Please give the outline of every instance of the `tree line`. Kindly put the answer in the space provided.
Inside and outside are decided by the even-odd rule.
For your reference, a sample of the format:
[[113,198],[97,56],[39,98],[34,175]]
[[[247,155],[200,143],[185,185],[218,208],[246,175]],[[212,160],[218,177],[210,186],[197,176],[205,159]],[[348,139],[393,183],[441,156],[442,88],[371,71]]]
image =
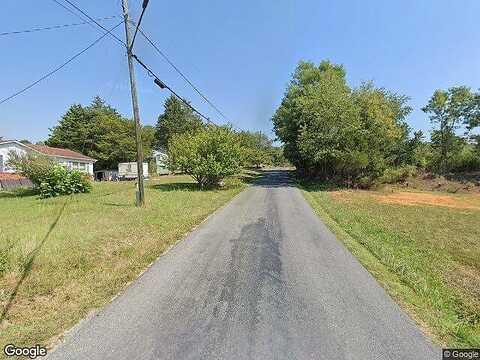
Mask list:
[[[165,100],[163,112],[158,118],[155,126],[142,126],[142,140],[145,159],[152,158],[154,149],[168,153],[169,157],[168,165],[171,170],[189,173],[202,184],[218,183],[224,177],[232,174],[243,167],[259,167],[267,165],[282,166],[289,164],[284,156],[282,147],[274,146],[273,141],[261,132],[237,131],[228,125],[219,127],[206,125],[189,107],[176,97],[171,96]],[[98,160],[95,169],[115,169],[119,162],[136,161],[136,151],[133,120],[124,117],[97,95],[88,106],[73,104],[62,117],[57,125],[51,129],[46,145],[75,150]]]
[[[473,132],[479,126],[480,110],[480,95],[463,86],[437,91],[422,110],[429,115],[433,126],[430,140],[426,140],[422,131],[413,131],[405,121],[412,109],[408,104],[409,97],[375,86],[373,82],[365,82],[356,88],[351,88],[346,82],[346,72],[343,66],[323,60],[319,65],[308,62],[300,62],[293,75],[280,105],[272,119],[276,135],[285,145],[285,156],[302,175],[332,181],[368,186],[386,176],[402,176],[415,171],[429,171],[441,174],[453,171],[471,171],[480,169],[480,137]],[[464,134],[457,134],[460,129],[464,130]]]

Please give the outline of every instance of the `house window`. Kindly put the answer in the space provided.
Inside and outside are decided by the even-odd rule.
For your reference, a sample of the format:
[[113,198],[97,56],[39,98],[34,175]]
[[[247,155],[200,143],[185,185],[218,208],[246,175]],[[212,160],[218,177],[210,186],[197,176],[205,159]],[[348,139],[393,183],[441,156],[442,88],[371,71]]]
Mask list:
[[79,170],[85,171],[86,169],[86,164],[84,163],[79,163]]

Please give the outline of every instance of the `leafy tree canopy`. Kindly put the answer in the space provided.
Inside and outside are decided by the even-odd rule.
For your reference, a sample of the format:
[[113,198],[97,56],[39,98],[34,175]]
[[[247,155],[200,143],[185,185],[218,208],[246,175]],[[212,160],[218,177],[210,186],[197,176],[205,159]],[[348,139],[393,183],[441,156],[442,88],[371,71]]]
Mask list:
[[191,109],[175,96],[171,95],[164,103],[164,113],[159,116],[155,130],[155,134],[154,145],[155,149],[167,149],[170,139],[175,135],[190,132],[195,132],[203,128],[204,124],[201,120]]
[[[116,168],[119,162],[135,161],[136,157],[135,125],[133,120],[122,117],[117,111],[97,96],[88,107],[77,104],[72,105],[62,117],[57,126],[50,130],[50,135],[46,143],[47,145],[75,150],[98,160],[94,167],[99,168]],[[142,140],[144,156],[148,157],[152,156],[152,144],[154,133],[152,126],[142,127]]]
[[237,140],[236,134],[229,127],[219,127],[210,125],[194,133],[190,132],[173,135],[169,142],[168,151],[169,159],[168,157],[169,166],[172,171],[181,171],[192,176],[202,187],[207,186],[218,185],[225,177],[233,175],[239,171],[242,164],[243,150]]
[[473,93],[470,88],[463,86],[458,86],[443,90],[436,90],[426,105],[422,110],[429,115],[431,122],[435,127],[432,132],[431,136],[432,144],[438,152],[436,159],[436,167],[441,172],[446,172],[450,170],[453,158],[461,151],[463,140],[455,133],[461,126],[465,126],[470,130],[478,126],[480,122],[480,94]]
[[262,165],[271,165],[273,162],[273,149],[272,140],[267,137],[266,135],[261,132],[241,131],[237,133],[237,137],[240,145],[244,148],[244,163],[246,166],[259,167]]
[[408,128],[404,123],[404,119],[411,110],[406,104],[407,98],[387,91],[383,89],[374,87],[373,83],[366,83],[353,91],[346,82],[346,73],[344,67],[327,61],[322,61],[318,66],[308,62],[301,62],[297,67],[280,106],[272,118],[277,137],[285,144],[285,156],[301,171],[308,174],[326,177],[358,178],[365,175],[378,176],[388,164],[395,161],[395,147],[408,136]]

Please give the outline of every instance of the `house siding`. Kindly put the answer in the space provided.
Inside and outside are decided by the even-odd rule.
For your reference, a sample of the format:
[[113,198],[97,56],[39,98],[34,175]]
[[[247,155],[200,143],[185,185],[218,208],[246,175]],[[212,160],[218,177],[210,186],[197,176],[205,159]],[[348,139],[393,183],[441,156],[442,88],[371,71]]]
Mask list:
[[7,164],[8,163],[9,155],[10,151],[14,151],[18,153],[19,154],[25,154],[27,151],[22,147],[15,143],[3,143],[5,144],[0,144],[0,157],[1,157],[3,161],[0,161],[0,172],[9,173],[15,173],[15,169],[10,168]]
[[[10,151],[14,151],[20,154],[24,154],[28,152],[34,152],[27,147],[22,146],[15,142],[9,142],[7,143],[0,143],[0,160],[3,160],[3,170],[2,167],[2,162],[0,161],[0,172],[11,173],[15,173],[15,169],[10,168],[6,165],[8,161]],[[93,176],[93,161],[90,161],[65,157],[52,156],[46,155],[60,164],[70,170],[77,169],[88,174],[89,175]]]

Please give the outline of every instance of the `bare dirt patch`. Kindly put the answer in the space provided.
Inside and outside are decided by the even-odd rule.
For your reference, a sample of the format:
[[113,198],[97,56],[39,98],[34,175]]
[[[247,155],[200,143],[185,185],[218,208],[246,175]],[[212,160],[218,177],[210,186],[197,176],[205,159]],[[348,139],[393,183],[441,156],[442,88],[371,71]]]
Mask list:
[[336,191],[332,191],[329,193],[331,197],[335,200],[345,202],[349,202],[354,199],[352,199],[352,195],[357,194],[361,192],[361,190],[356,190],[358,191],[352,190],[338,190]]
[[459,209],[476,210],[480,210],[480,195],[476,194],[463,195],[463,196],[448,195],[436,193],[401,191],[390,189],[391,192],[384,192],[361,190],[339,190],[330,192],[330,196],[336,201],[344,203],[348,203],[357,201],[359,197],[366,199],[372,199],[378,202],[382,203],[403,205],[412,206],[428,206],[445,207]]
[[461,209],[469,209],[480,210],[480,204],[475,204],[465,199],[446,195],[441,195],[425,193],[405,192],[400,192],[396,193],[382,195],[380,194],[371,195],[378,201],[384,203],[406,205],[422,205],[437,206]]

